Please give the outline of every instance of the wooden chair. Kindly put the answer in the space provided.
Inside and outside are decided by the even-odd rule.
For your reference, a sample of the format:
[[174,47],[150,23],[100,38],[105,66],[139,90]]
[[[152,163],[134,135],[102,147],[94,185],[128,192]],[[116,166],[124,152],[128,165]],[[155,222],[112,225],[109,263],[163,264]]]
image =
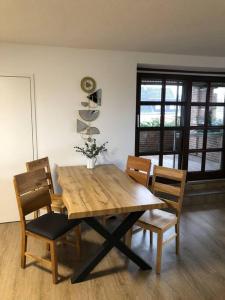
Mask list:
[[[53,283],[57,283],[58,279],[58,270],[56,250],[56,242],[60,239],[70,230],[79,224],[80,220],[68,220],[66,214],[56,213],[52,212],[51,205],[51,199],[46,174],[44,169],[39,169],[34,171],[21,174],[14,176],[14,184],[20,217],[21,229],[22,236],[21,243],[21,267],[25,269],[26,263],[26,257],[32,258],[42,263],[46,266],[52,268]],[[46,242],[50,249],[51,260],[49,260],[39,257],[27,251],[27,241],[28,235]],[[26,222],[25,216],[44,207],[47,207],[47,213],[28,222]]]
[[132,156],[129,155],[127,161],[126,171],[125,171],[132,179],[141,184],[147,187],[148,187],[149,183],[150,170],[151,166],[151,160],[144,158]]
[[[176,254],[179,254],[179,237],[180,233],[179,228],[181,211],[183,199],[186,177],[186,171],[168,168],[159,166],[155,166],[154,169],[152,183],[152,192],[156,195],[160,193],[159,197],[166,202],[167,206],[172,209],[176,214],[157,209],[145,212],[143,216],[138,220],[136,224],[146,230],[150,230],[150,243],[152,246],[153,238],[153,232],[157,233],[157,250],[156,269],[156,273],[159,274],[161,269],[162,247],[168,242],[176,238]],[[167,240],[163,240],[163,235],[165,231],[173,226],[175,226],[175,233],[171,235]],[[159,177],[160,178],[176,182],[176,184],[163,183],[158,181]],[[175,200],[170,200],[173,198]],[[160,197],[162,195],[164,197]]]
[[[51,206],[54,211],[58,211],[62,214],[65,210],[65,206],[62,200],[62,199],[61,195],[57,194],[54,193],[54,189],[53,184],[50,167],[48,156],[43,158],[39,159],[28,162],[26,164],[27,171],[33,171],[35,170],[44,168],[45,169],[49,187],[50,192],[51,196]],[[36,218],[39,214],[39,211],[35,212],[35,216]]]
[[[139,183],[147,187],[148,187],[149,181],[149,177],[151,165],[151,160],[139,157],[132,156],[128,155],[127,163],[125,173],[134,180]],[[128,245],[130,240],[131,242],[131,239],[132,231],[128,231],[128,232],[125,237]],[[107,219],[111,217],[112,216],[103,216],[102,219],[102,223],[105,225]]]
[[[151,160],[144,158],[132,156],[129,155],[127,161],[126,169],[125,171],[129,177],[130,177],[135,181],[143,185],[148,188],[149,184],[149,180],[151,165]],[[125,236],[125,241],[127,245],[127,246],[131,247],[131,241],[133,232],[131,228]]]
[[[65,213],[66,208],[63,202],[62,197],[61,195],[57,194],[54,193],[54,188],[52,179],[50,166],[48,157],[44,157],[44,158],[39,159],[28,162],[26,164],[27,171],[32,171],[40,169],[44,169],[45,170],[49,188],[51,199],[51,206],[52,210],[62,213]],[[81,241],[81,226],[79,225],[75,228],[75,232],[76,236],[79,255],[80,257],[80,251],[81,251],[80,247]],[[34,212],[34,216],[35,218],[39,216],[39,210],[38,210]],[[65,239],[64,242],[69,243],[68,239]]]

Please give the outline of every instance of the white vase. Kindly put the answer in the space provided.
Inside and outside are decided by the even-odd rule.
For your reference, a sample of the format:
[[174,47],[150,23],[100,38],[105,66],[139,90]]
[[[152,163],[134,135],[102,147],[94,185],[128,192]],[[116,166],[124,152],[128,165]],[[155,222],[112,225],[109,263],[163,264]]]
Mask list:
[[97,158],[87,158],[87,168],[89,169],[93,169],[95,167],[96,159]]

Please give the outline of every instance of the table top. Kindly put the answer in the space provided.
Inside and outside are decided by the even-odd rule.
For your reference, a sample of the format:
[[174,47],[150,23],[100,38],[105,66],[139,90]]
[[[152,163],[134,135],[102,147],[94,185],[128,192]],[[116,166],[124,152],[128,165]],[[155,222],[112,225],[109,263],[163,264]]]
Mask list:
[[87,169],[86,166],[73,166],[57,167],[58,181],[62,189],[62,193],[63,201],[68,211],[68,219],[108,215],[126,213],[145,210],[165,207],[165,203],[155,196],[145,187],[132,180],[129,176],[114,165],[99,165],[92,169]]

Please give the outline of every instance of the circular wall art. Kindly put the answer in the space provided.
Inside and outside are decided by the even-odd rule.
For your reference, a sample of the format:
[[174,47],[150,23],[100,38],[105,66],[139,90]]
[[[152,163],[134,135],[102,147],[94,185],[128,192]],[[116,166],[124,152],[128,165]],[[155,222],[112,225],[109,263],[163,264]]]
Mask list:
[[96,81],[91,77],[84,77],[81,81],[81,87],[84,92],[88,93],[92,93],[96,88]]

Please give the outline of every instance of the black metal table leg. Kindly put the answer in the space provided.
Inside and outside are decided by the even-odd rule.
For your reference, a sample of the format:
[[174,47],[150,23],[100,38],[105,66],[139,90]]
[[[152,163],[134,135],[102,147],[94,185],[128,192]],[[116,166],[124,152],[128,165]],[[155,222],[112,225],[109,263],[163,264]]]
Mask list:
[[145,211],[140,212],[133,212],[129,214],[115,230],[111,233],[103,226],[98,222],[96,218],[92,217],[83,219],[87,224],[106,239],[106,240],[99,249],[95,255],[90,261],[85,264],[78,275],[73,275],[71,279],[72,284],[83,281],[87,276],[94,268],[109,252],[113,247],[116,247],[135,263],[143,270],[148,270],[152,267],[149,265],[121,241],[121,237],[125,235],[127,231],[131,228],[144,212]]

